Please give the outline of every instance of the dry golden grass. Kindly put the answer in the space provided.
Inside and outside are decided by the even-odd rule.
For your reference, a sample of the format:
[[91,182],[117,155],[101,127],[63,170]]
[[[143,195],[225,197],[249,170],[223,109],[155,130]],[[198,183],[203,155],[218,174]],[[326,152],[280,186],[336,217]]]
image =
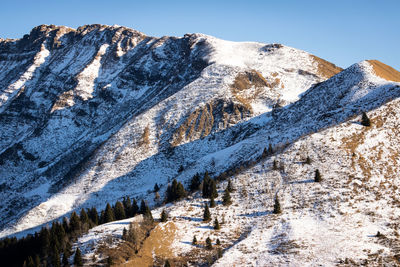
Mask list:
[[319,75],[328,79],[329,78],[335,75],[343,70],[343,69],[325,60],[313,55],[311,55],[312,59],[317,63],[318,67],[318,75]]
[[156,258],[163,259],[167,259],[174,258],[171,246],[174,240],[177,229],[173,222],[169,222],[162,226],[159,224],[151,231],[149,237],[145,239],[141,248],[137,254],[132,257],[129,261],[124,264],[124,266],[152,266],[155,264],[153,254]]
[[372,66],[376,75],[384,79],[397,82],[400,82],[400,72],[389,66],[377,60],[368,60],[368,64],[369,62]]

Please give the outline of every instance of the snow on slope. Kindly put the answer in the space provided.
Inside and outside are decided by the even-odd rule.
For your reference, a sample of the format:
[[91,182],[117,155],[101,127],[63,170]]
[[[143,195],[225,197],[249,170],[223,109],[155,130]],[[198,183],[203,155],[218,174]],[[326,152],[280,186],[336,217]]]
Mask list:
[[[29,136],[37,125],[23,131],[30,137],[23,141],[23,147],[38,158],[34,162],[23,161],[23,166],[8,164],[4,178],[16,175],[22,180],[31,176],[30,189],[24,186],[25,195],[36,199],[32,208],[15,224],[2,232],[2,236],[40,225],[82,206],[94,205],[103,206],[105,201],[112,201],[125,195],[143,196],[157,181],[165,186],[168,180],[175,176],[182,158],[192,146],[189,142],[198,140],[206,135],[220,131],[271,109],[272,104],[281,101],[283,105],[291,103],[311,85],[326,79],[318,75],[317,65],[308,53],[280,45],[268,45],[256,43],[234,43],[199,34],[187,35],[181,38],[147,38],[140,41],[141,35],[117,40],[125,29],[111,28],[116,43],[104,50],[107,44],[103,44],[103,50],[87,45],[84,50],[71,46],[62,46],[72,34],[60,38],[63,53],[56,51],[51,56],[51,76],[63,77],[63,81],[43,79],[41,86],[69,86],[56,94],[59,98],[52,102],[45,98],[43,93],[33,92],[35,102],[41,106],[51,104],[46,109],[51,115],[44,126],[40,125],[40,133]],[[188,144],[172,158],[168,160],[172,139],[184,120],[201,109],[198,120],[214,121],[215,103],[221,101],[226,106],[243,105],[233,93],[232,85],[242,73],[259,73],[268,85],[258,88],[250,84],[247,94],[251,96],[253,90],[258,90],[257,97],[249,100],[253,109],[250,115],[237,115],[235,110],[229,111],[237,118],[225,126],[211,126],[211,132],[198,132],[189,140],[181,140],[175,148],[179,151],[179,145]],[[207,140],[197,142],[194,146],[199,155],[190,155],[184,165],[194,164],[198,159],[231,143],[230,137],[223,137],[229,139],[217,141],[223,144],[206,148],[213,143]],[[96,25],[77,30],[85,44],[95,43],[107,37]],[[110,137],[85,164],[81,174],[74,177],[74,182],[63,189],[63,180],[72,178],[67,168],[73,170],[83,157]],[[124,39],[126,52],[116,61],[112,54],[121,55],[119,46]],[[50,184],[48,193],[35,194],[43,184]],[[13,193],[4,197],[5,199],[22,198],[20,193]],[[75,97],[83,90],[96,97],[90,98],[86,92],[82,100]],[[92,65],[97,67],[86,78],[82,76]],[[146,128],[149,132],[148,143],[142,140]],[[191,50],[189,56],[185,49],[188,43]],[[182,61],[179,53],[188,58]],[[93,80],[97,86],[93,92]],[[236,50],[236,57],[230,54]],[[224,117],[224,110],[218,111]],[[51,180],[59,180],[55,185]],[[72,80],[69,73],[74,73]],[[134,188],[127,191],[127,186]]]
[[[398,221],[400,217],[398,191],[400,185],[398,163],[399,137],[398,126],[400,106],[398,98],[368,112],[373,126],[367,127],[360,125],[360,115],[349,120],[316,133],[306,135],[291,144],[281,152],[259,162],[232,177],[232,181],[236,191],[232,194],[233,204],[227,208],[221,205],[222,190],[226,187],[226,182],[220,185],[216,208],[211,209],[212,218],[218,218],[221,224],[221,231],[212,230],[212,222],[202,223],[203,207],[206,200],[197,195],[167,207],[171,220],[179,231],[175,234],[174,241],[171,247],[177,257],[186,257],[193,260],[192,255],[197,255],[197,262],[206,261],[208,252],[203,248],[205,239],[210,236],[214,245],[218,237],[224,250],[223,257],[216,261],[214,266],[334,266],[340,265],[397,266],[400,243],[398,239]],[[275,195],[279,197],[283,211],[281,215],[272,214]],[[315,169],[320,169],[323,179],[321,183],[313,182]],[[378,83],[387,83],[368,72],[361,72]],[[369,71],[370,67],[365,61],[354,67]],[[196,235],[200,245],[196,246],[190,245],[194,235]],[[157,219],[162,208],[152,211]],[[275,159],[280,169],[274,170],[272,165]],[[307,156],[311,158],[311,164],[304,164]],[[383,235],[376,237],[378,231]],[[350,91],[350,99],[354,92]]]

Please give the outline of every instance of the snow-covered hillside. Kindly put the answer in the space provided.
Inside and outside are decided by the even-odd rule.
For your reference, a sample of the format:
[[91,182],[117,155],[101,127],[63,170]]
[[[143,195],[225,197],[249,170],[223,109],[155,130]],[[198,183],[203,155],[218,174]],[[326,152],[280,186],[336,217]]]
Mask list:
[[[126,195],[139,196],[157,181],[165,185],[169,179],[175,176],[179,165],[193,164],[199,157],[193,157],[182,163],[178,153],[171,159],[149,169],[155,157],[170,157],[177,147],[219,132],[270,110],[274,106],[284,106],[298,99],[299,95],[312,85],[327,78],[326,70],[338,72],[339,68],[305,52],[277,44],[239,43],[225,41],[201,34],[188,34],[181,38],[171,37],[153,38],[131,29],[117,26],[88,25],[75,29],[64,27],[42,25],[35,28],[22,39],[2,41],[0,45],[2,82],[1,103],[0,183],[2,192],[1,225],[3,229],[2,236],[40,225],[67,213],[76,208],[93,204],[103,206],[104,201],[111,201]],[[106,185],[113,182],[122,185],[121,179],[136,181],[133,189],[110,192]],[[98,195],[102,201],[90,200]],[[141,179],[131,178],[140,175]]]
[[[377,61],[363,61],[343,70],[328,62],[302,51],[278,44],[240,43],[226,41],[202,34],[188,34],[182,37],[148,37],[138,31],[118,26],[88,25],[76,29],[43,25],[35,28],[20,40],[0,40],[0,71],[2,88],[0,92],[0,198],[3,204],[0,208],[0,237],[12,235],[21,236],[77,210],[94,206],[101,211],[107,202],[113,203],[125,196],[145,200],[152,206],[162,205],[151,192],[155,183],[161,186],[161,199],[169,182],[174,178],[186,184],[194,174],[208,171],[211,176],[231,175],[237,188],[232,206],[214,208],[213,213],[225,217],[222,229],[217,234],[200,220],[204,200],[197,195],[168,207],[174,224],[161,225],[155,230],[161,233],[173,227],[174,242],[169,245],[176,256],[195,255],[200,248],[189,245],[194,233],[202,240],[209,234],[214,240],[218,234],[225,250],[224,257],[214,263],[221,266],[237,263],[261,265],[334,265],[348,258],[360,263],[378,251],[386,262],[396,253],[394,232],[390,230],[396,218],[396,202],[391,202],[397,189],[396,116],[400,91],[400,73]],[[118,238],[122,231],[116,223],[95,228],[79,242],[88,243],[98,233],[104,231]],[[279,216],[270,214],[275,195],[281,197],[284,213]],[[363,110],[369,113],[373,123],[370,128],[361,127],[358,117]],[[312,176],[317,167],[324,177],[323,183],[312,183]],[[262,152],[270,144],[276,153],[271,157],[261,159]],[[284,167],[279,171],[270,169],[275,158]],[[379,203],[385,207],[385,212],[368,212]],[[376,231],[392,233],[378,239],[370,236]],[[312,165],[301,163],[308,156],[312,157]],[[378,184],[386,194],[373,191]]]
[[[168,256],[154,254],[153,259],[159,262],[168,259],[172,262],[182,263],[182,259],[206,263],[210,256],[215,254],[218,247],[223,248],[223,256],[215,262],[214,266],[351,266],[357,265],[378,266],[398,266],[400,245],[398,229],[399,211],[398,189],[400,185],[398,164],[400,160],[398,153],[400,143],[398,129],[400,102],[398,98],[400,91],[399,83],[389,82],[375,75],[372,64],[366,61],[352,66],[344,72],[313,89],[297,103],[286,108],[280,115],[289,118],[303,109],[309,108],[308,117],[279,123],[282,133],[287,133],[288,143],[273,155],[264,159],[260,158],[231,177],[235,190],[232,194],[233,205],[226,207],[221,204],[223,191],[226,187],[226,182],[219,184],[219,195],[217,207],[211,209],[212,222],[202,222],[204,204],[210,202],[198,193],[165,209],[169,212],[170,222],[160,223],[153,231],[157,233],[166,232],[170,241],[163,243],[163,249],[171,252]],[[268,130],[259,130],[249,138],[236,144],[240,149],[231,147],[214,154],[216,168],[221,168],[238,153],[245,153],[250,143],[257,145],[268,140],[272,142],[280,137],[273,138]],[[115,224],[100,226],[102,234],[97,236],[94,243],[93,232],[100,231],[96,227],[76,244],[86,249],[88,263],[96,250],[96,244],[106,238],[114,237],[113,245],[122,244],[121,235],[124,224],[115,233]],[[371,127],[360,125],[361,116],[349,116],[341,106],[345,106],[350,110],[366,110],[371,120]],[[312,106],[308,106],[311,97],[321,98],[323,92],[331,100],[321,104],[321,111],[315,101]],[[280,201],[283,212],[279,215],[273,214],[274,200],[277,196]],[[268,129],[274,126],[270,120],[260,117],[247,122],[260,124],[261,119]],[[216,248],[211,252],[204,248],[207,236],[211,238]],[[213,221],[217,217],[221,223],[221,230],[213,230]],[[342,112],[332,113],[330,102],[338,105]],[[317,168],[322,176],[322,182],[315,182],[314,178]],[[354,77],[341,85],[336,82],[344,77]],[[153,211],[153,217],[159,218],[162,207]],[[302,128],[311,127],[309,133],[302,135]],[[328,86],[334,82],[336,86],[327,94]],[[193,236],[197,237],[198,245],[192,245]],[[316,119],[325,113],[326,121]],[[92,240],[92,248],[87,247],[88,240]],[[222,242],[219,247],[215,243],[218,238]],[[296,127],[296,120],[300,122],[303,127]],[[114,229],[114,233],[110,233],[107,228]],[[312,160],[306,164],[307,156]],[[273,168],[275,160],[277,168]],[[314,114],[311,109],[318,111]]]

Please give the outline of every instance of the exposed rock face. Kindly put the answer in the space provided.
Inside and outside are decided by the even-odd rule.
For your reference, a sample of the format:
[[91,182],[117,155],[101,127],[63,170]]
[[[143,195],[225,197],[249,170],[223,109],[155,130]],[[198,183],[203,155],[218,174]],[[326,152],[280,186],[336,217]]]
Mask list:
[[[357,111],[353,99],[358,99],[357,91],[349,86],[363,86],[369,82],[363,71],[371,65],[364,62],[336,75],[341,69],[308,53],[278,44],[235,43],[200,34],[188,34],[182,37],[149,37],[135,30],[117,26],[89,25],[74,29],[63,27],[42,25],[33,29],[29,35],[17,40],[1,40],[0,46],[0,200],[4,203],[0,209],[0,237],[44,224],[73,210],[94,205],[99,207],[127,195],[153,200],[147,192],[157,182],[164,187],[171,178],[189,179],[195,172],[209,171],[218,174],[246,161],[263,149],[267,141],[279,145],[321,128],[354,115]],[[215,155],[224,150],[231,158],[219,166]],[[332,115],[334,111],[342,108],[350,103],[354,105],[337,117]],[[256,141],[245,141],[256,134],[260,136]],[[181,164],[184,168],[184,172],[177,172]],[[321,123],[313,124],[315,119]]]

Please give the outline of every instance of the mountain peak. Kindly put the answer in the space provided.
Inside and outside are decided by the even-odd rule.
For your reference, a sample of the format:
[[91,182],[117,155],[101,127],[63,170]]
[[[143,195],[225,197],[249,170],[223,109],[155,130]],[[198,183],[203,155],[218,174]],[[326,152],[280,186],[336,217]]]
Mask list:
[[373,68],[375,75],[386,80],[391,81],[400,82],[400,72],[393,68],[377,60],[366,60]]

